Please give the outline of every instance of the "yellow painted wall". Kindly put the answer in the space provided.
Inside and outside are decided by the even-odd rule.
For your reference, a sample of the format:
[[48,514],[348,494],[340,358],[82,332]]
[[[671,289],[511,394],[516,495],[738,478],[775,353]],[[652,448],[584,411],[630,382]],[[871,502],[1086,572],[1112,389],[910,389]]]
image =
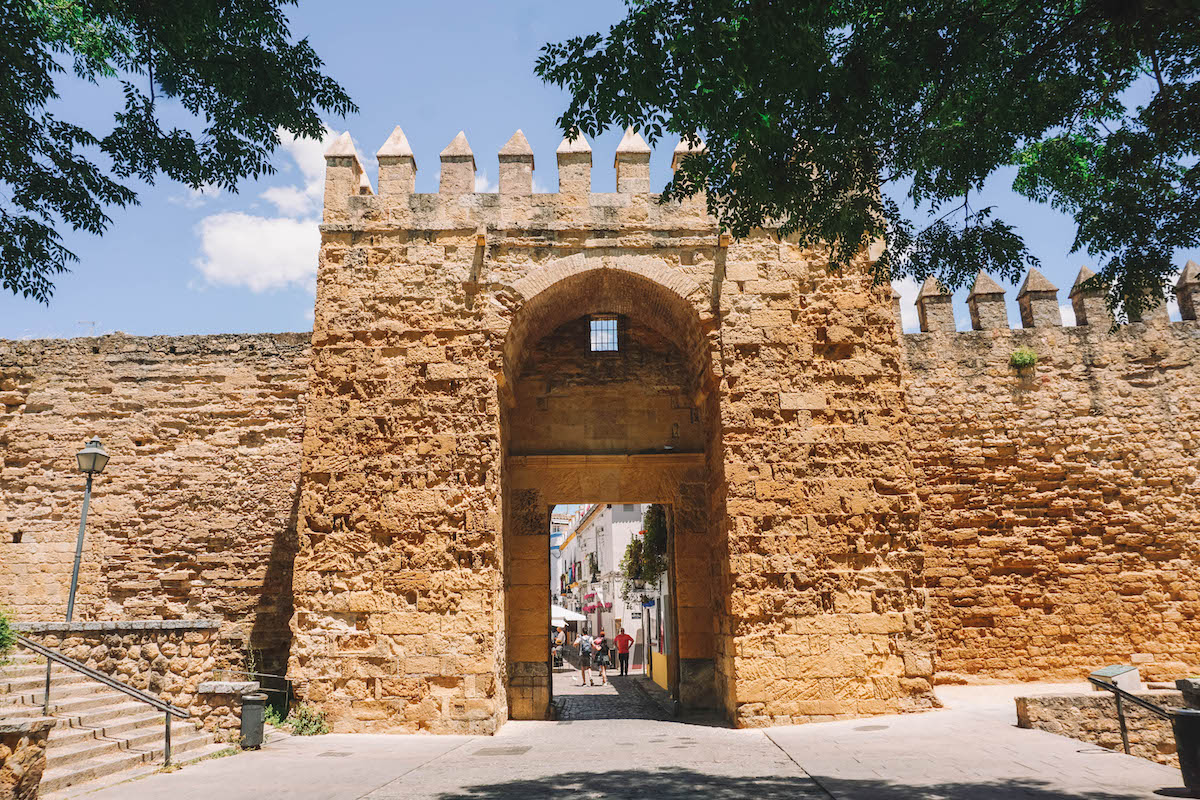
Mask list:
[[652,650],[651,657],[651,676],[655,683],[665,690],[669,691],[667,675],[667,655]]

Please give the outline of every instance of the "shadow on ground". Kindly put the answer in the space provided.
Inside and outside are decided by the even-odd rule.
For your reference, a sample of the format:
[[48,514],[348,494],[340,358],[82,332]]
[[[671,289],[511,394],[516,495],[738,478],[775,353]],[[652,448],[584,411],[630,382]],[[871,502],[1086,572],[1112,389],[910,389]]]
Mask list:
[[[949,782],[909,785],[883,780],[838,781],[830,793],[804,779],[718,775],[686,769],[662,769],[658,770],[626,770],[602,772],[571,772],[542,778],[491,784],[438,795],[439,800],[510,800],[522,798],[571,796],[585,798],[653,798],[657,800],[731,800],[745,798],[756,800],[792,800],[796,798],[828,798],[862,800],[979,800],[1001,799],[1046,800],[1131,800],[1145,795],[1088,790],[1071,792],[1041,781],[1021,780],[1002,782]],[[1176,797],[1185,796],[1176,789],[1163,789],[1156,794]]]

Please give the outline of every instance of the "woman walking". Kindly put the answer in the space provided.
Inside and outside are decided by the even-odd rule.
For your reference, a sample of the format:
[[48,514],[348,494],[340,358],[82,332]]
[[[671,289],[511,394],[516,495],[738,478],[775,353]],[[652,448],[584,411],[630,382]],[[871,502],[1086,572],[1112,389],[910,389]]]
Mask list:
[[594,658],[594,662],[601,681],[601,685],[607,685],[606,669],[608,665],[608,643],[604,630],[600,629],[597,635],[593,641]]
[[582,686],[586,684],[591,686],[591,681],[589,670],[591,663],[593,648],[593,641],[586,628],[578,639],[579,652],[580,680],[578,685]]

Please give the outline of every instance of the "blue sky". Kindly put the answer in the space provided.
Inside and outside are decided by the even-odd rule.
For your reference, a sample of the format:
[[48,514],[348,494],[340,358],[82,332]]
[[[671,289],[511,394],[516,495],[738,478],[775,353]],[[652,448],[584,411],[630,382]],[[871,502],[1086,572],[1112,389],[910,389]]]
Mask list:
[[[237,195],[200,193],[166,182],[139,189],[141,206],[112,210],[113,225],[103,238],[66,232],[66,244],[82,258],[72,273],[60,276],[50,307],[0,294],[0,338],[68,337],[122,331],[136,335],[201,333],[299,331],[311,329],[323,148],[316,142],[288,142],[276,155],[277,176],[244,184]],[[554,121],[567,103],[563,92],[538,81],[532,67],[542,43],[605,28],[624,13],[621,0],[591,0],[585,3],[464,0],[453,5],[379,2],[334,3],[309,1],[292,11],[294,33],[310,38],[330,74],[345,86],[361,110],[350,118],[326,120],[333,132],[351,130],[375,185],[374,153],[397,124],[402,126],[418,158],[417,192],[437,191],[438,153],[463,129],[477,157],[479,190],[495,191],[498,149],[520,127],[536,152],[535,187],[548,192],[557,186],[554,151],[561,138]],[[1022,231],[1051,281],[1060,287],[1062,303],[1085,254],[1068,255],[1074,229],[1069,218],[1014,197],[1001,175],[987,189],[984,200]],[[97,88],[62,79],[58,113],[102,131],[121,99],[116,87]],[[611,158],[622,133],[613,129],[594,141],[593,188],[611,192],[615,183]],[[651,161],[655,191],[668,181],[672,142],[660,142]],[[904,284],[906,327],[916,326],[911,304],[916,286]],[[960,328],[969,328],[963,293],[955,300]],[[1200,255],[1195,251],[1179,256],[1178,264]],[[1010,319],[1018,322],[1012,291]]]

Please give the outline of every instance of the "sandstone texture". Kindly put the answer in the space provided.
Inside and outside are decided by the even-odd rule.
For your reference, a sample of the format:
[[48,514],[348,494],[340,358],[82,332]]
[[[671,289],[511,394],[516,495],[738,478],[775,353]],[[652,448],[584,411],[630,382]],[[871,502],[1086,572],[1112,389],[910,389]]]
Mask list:
[[53,718],[26,718],[7,720],[0,718],[0,800],[36,800],[42,776],[45,769],[47,739],[54,722]]
[[[84,618],[213,619],[230,668],[253,663],[295,679],[297,695],[327,712],[335,730],[493,733],[507,718],[540,719],[550,714],[548,513],[557,502],[665,503],[670,509],[670,684],[684,708],[719,707],[738,726],[765,726],[930,708],[935,671],[945,679],[1078,677],[1105,663],[1134,661],[1148,677],[1173,676],[1200,666],[1200,467],[1200,325],[1157,314],[1112,332],[1096,295],[1072,289],[1079,328],[1056,324],[1057,290],[1038,274],[1022,290],[1023,329],[1009,330],[1000,286],[980,278],[969,301],[975,332],[956,332],[951,298],[933,281],[918,298],[925,333],[902,335],[891,291],[871,285],[869,253],[835,274],[822,255],[763,229],[738,242],[721,235],[701,200],[662,205],[648,190],[650,149],[632,132],[616,155],[618,192],[592,192],[590,147],[580,137],[558,148],[559,193],[532,193],[533,153],[517,134],[500,155],[500,194],[473,193],[474,156],[464,134],[442,153],[441,193],[413,194],[416,157],[398,128],[381,149],[377,196],[347,136],[329,151],[313,334],[0,342],[0,598],[24,620],[61,618],[82,486],[72,453],[97,433],[114,455],[94,494],[79,614]],[[591,316],[616,318],[618,351],[591,350]],[[1008,366],[1018,345],[1037,352],[1033,368]]]
[[63,620],[85,480],[74,468],[74,454],[93,435],[100,436],[113,458],[93,485],[76,619],[220,619],[223,636],[238,655],[256,650],[267,671],[281,671],[286,664],[301,436],[309,354],[307,334],[134,337],[119,335],[66,341],[0,341],[0,604],[14,609],[21,620]]
[[[1016,698],[1018,726],[1046,731],[1121,752],[1123,748],[1115,699],[1111,692],[1105,691],[1023,697]],[[1179,763],[1171,722],[1127,701],[1123,704],[1131,755],[1178,767]],[[1164,707],[1180,707],[1182,698],[1178,691],[1153,690],[1134,693],[1139,697]]]

